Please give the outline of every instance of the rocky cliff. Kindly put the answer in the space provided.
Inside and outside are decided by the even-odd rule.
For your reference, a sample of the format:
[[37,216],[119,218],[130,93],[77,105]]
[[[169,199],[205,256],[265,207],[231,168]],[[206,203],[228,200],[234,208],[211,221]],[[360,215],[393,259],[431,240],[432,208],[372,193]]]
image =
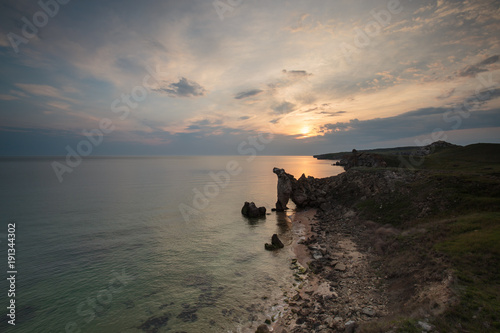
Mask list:
[[410,172],[398,171],[386,169],[381,169],[370,172],[355,170],[350,170],[339,175],[320,179],[312,177],[307,177],[303,174],[297,181],[293,175],[286,173],[284,169],[274,168],[274,172],[278,174],[278,196],[277,209],[279,204],[288,203],[288,197],[299,208],[311,207],[312,208],[319,208],[324,211],[331,209],[336,204],[349,202],[351,204],[383,193],[385,194],[402,191],[407,191],[404,185],[415,178],[415,174]]

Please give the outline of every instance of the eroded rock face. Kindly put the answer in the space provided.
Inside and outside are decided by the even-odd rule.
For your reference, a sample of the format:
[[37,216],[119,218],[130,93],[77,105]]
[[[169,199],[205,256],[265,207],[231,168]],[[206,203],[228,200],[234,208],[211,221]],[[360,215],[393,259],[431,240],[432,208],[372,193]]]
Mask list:
[[398,185],[401,181],[405,181],[414,176],[410,173],[402,172],[396,172],[391,170],[383,169],[373,173],[364,173],[354,169],[336,176],[321,179],[303,175],[297,180],[291,175],[287,173],[283,169],[275,168],[272,171],[278,175],[278,201],[276,204],[277,212],[281,208],[285,208],[290,198],[298,208],[319,208],[324,211],[328,211],[337,203],[341,203],[345,201],[361,200],[372,197],[379,194],[405,190]]
[[244,216],[251,218],[265,217],[266,213],[266,208],[264,207],[257,207],[254,202],[245,202],[244,206],[242,207],[241,212]]
[[276,211],[282,212],[286,209],[292,192],[292,182],[296,181],[293,176],[286,173],[284,169],[280,169],[275,167],[273,171],[278,177],[278,183],[277,187],[278,191],[278,200],[276,203]]

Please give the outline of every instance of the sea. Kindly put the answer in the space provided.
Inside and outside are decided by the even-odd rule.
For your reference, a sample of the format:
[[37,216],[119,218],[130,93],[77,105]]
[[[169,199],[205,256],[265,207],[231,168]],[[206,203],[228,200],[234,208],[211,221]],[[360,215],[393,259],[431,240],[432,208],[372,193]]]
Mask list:
[[[303,174],[320,178],[339,174],[344,170],[326,161],[307,156],[170,156],[166,157],[88,157],[59,180],[53,168],[53,162],[65,163],[64,158],[47,157],[25,158],[0,158],[0,180],[1,224],[0,237],[2,277],[0,284],[0,332],[128,332],[252,332],[267,319],[275,320],[283,311],[285,293],[294,283],[290,263],[293,254],[289,247],[292,237],[291,216],[294,206],[284,213],[271,212],[277,199],[277,177],[272,171],[274,167],[283,168],[297,178]],[[265,218],[249,219],[240,214],[245,200],[266,207],[268,214]],[[264,246],[276,232],[285,244],[285,248],[274,252],[265,251]],[[15,234],[13,266],[8,267],[9,232]],[[12,310],[12,303],[15,307],[15,321],[7,316]],[[13,282],[8,271],[15,271]]]

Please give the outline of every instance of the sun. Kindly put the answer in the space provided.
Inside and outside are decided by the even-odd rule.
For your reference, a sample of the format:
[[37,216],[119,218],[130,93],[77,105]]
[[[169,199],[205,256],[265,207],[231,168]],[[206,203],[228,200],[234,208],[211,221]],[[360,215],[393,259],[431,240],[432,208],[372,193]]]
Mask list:
[[310,127],[312,126],[305,125],[301,127],[300,128],[298,131],[300,135],[300,136],[296,137],[299,139],[304,139],[313,136],[312,131],[314,130]]
[[308,126],[303,126],[300,131],[301,134],[305,136],[310,133],[310,127]]

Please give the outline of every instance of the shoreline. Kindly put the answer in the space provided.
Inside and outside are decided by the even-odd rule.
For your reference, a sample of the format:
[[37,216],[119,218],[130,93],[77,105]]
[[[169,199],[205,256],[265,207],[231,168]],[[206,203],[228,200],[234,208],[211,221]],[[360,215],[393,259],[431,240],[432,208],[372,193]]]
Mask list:
[[[326,215],[321,210],[314,208],[295,211],[291,217],[293,238],[290,249],[297,264],[292,263],[296,283],[290,288],[285,301],[288,305],[277,321],[271,325],[272,332],[279,333],[314,331],[322,332],[347,331],[354,331],[359,324],[375,320],[387,314],[387,299],[382,291],[383,285],[376,273],[369,265],[370,255],[358,246],[358,238],[351,222],[357,222],[356,213],[339,206],[338,212],[333,215]],[[300,273],[302,267],[306,269],[306,274]]]
[[[317,212],[317,208],[308,208],[310,209],[298,210],[300,211],[294,210],[294,213],[289,217],[291,221],[292,241],[289,251],[291,252],[293,257],[300,265],[299,267],[307,268],[312,259],[309,249],[303,242],[315,236],[313,224],[314,226],[317,221],[316,216]],[[309,276],[304,276],[304,280],[297,285],[291,286],[289,290],[290,295],[289,296],[288,306],[276,322],[271,325],[272,332],[277,333],[286,333],[288,330],[293,328],[290,320],[294,316],[290,306],[291,300],[293,306],[293,297],[299,293],[300,297],[304,297],[304,292],[305,288],[300,284],[309,284],[312,282]]]

